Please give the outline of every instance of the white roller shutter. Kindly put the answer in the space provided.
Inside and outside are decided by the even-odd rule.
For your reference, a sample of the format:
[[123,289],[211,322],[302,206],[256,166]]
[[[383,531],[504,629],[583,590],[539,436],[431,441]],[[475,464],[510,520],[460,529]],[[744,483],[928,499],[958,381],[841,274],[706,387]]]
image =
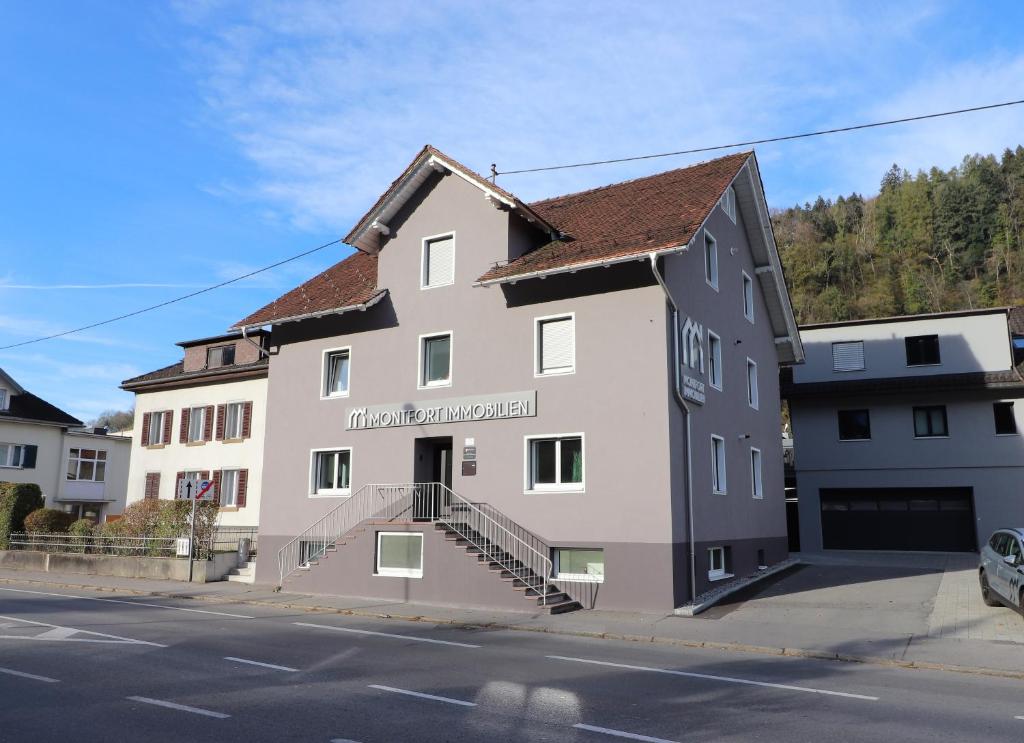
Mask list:
[[544,374],[555,373],[566,373],[574,370],[574,321],[571,317],[540,321],[540,373]]
[[863,370],[865,365],[863,341],[855,341],[853,342],[838,342],[832,344],[833,362],[834,371],[852,371]]
[[454,284],[454,236],[449,236],[428,241],[425,246],[426,254],[424,264],[425,275],[423,283],[424,287],[434,287]]

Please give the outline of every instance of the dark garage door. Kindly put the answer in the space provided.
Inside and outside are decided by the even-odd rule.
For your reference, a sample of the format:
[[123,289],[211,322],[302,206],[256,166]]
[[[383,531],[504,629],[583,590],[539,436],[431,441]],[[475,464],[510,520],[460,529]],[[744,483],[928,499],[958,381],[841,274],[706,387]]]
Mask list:
[[870,489],[820,489],[823,548],[830,549],[970,551],[976,550],[972,488],[874,488]]

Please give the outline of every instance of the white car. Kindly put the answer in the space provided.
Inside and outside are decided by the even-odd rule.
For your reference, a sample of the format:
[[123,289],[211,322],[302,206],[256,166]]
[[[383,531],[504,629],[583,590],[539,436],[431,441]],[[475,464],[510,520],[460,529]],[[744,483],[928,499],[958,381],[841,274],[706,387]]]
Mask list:
[[1024,549],[1021,544],[1024,537],[1024,529],[1018,528],[997,530],[980,552],[979,577],[983,602],[989,606],[1007,605],[1012,608],[1024,609]]

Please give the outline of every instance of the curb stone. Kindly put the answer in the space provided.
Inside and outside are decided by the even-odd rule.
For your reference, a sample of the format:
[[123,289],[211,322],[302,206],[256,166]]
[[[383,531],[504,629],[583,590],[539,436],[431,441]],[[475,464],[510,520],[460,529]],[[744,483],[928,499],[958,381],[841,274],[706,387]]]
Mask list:
[[101,592],[207,602],[257,606],[371,618],[386,619],[452,626],[468,629],[547,633],[557,635],[707,649],[765,655],[783,656],[826,661],[871,665],[910,670],[927,670],[1019,680],[1024,680],[1024,671],[1019,671],[967,666],[920,660],[904,660],[872,656],[859,656],[796,648],[760,646],[734,642],[704,641],[646,635],[636,635],[545,627],[532,627],[496,622],[482,623],[450,618],[440,618],[421,615],[384,614],[374,611],[307,605],[300,605],[269,601],[236,599],[220,596],[187,595],[168,591],[154,591],[129,588],[11,578],[0,578],[0,584],[32,585],[68,589],[83,589]]

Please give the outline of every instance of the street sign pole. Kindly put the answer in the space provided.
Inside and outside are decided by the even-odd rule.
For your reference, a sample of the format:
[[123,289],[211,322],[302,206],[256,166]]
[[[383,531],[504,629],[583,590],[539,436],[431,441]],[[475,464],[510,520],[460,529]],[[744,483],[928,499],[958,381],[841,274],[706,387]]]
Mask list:
[[189,549],[189,582],[193,582],[194,543],[196,510],[196,498],[191,498],[191,519],[190,526]]

